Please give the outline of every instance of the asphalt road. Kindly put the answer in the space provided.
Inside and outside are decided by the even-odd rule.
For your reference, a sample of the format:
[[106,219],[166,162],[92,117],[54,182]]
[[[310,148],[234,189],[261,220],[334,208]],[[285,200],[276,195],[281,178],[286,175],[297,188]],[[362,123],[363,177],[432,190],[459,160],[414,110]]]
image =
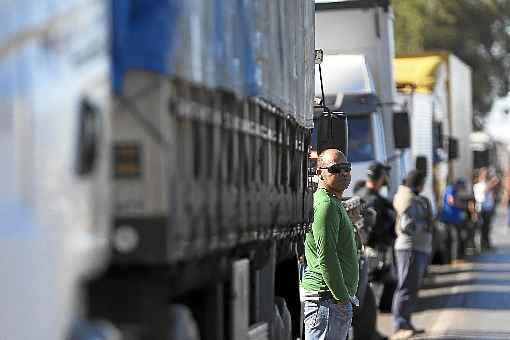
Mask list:
[[[445,266],[430,266],[428,275],[421,291],[416,313],[412,316],[415,327],[427,329],[427,334],[412,338],[418,340],[452,339],[467,340],[510,340],[510,230],[506,224],[506,211],[501,209],[493,224],[492,239],[496,250],[468,258],[466,262]],[[380,314],[378,318],[378,327],[381,333],[388,335],[392,334],[392,325],[391,314]]]

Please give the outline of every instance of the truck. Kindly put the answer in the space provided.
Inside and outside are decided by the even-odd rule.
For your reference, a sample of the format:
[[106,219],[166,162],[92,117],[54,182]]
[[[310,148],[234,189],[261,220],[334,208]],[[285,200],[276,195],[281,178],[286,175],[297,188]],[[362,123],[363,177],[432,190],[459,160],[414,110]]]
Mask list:
[[[378,104],[379,100],[374,85],[373,78],[364,55],[346,54],[326,54],[321,65],[323,85],[321,84],[318,72],[316,71],[315,96],[320,98],[324,89],[325,105],[335,112],[342,112],[347,116],[349,128],[348,133],[347,156],[352,165],[351,185],[348,189],[347,195],[352,195],[352,184],[365,179],[368,165],[375,160],[385,162],[387,158],[385,145],[383,123]],[[316,143],[314,137],[312,142]],[[320,115],[319,111],[316,116]]]
[[[3,335],[10,339],[70,340],[111,339],[300,339],[302,330],[297,251],[311,222],[312,188],[307,175],[313,118],[314,72],[314,2],[203,0],[148,2],[129,0],[77,0],[45,3],[28,1],[0,4],[3,14],[10,19],[0,35],[0,82],[5,85],[0,102],[0,147],[6,156],[2,158],[1,215],[3,219],[0,241],[3,261],[0,267],[6,274],[0,293],[4,304],[0,320]],[[355,199],[344,202],[351,217],[358,226],[360,202]]]
[[112,162],[113,206],[111,239],[112,243],[111,261],[107,270],[86,285],[88,319],[109,320],[128,339],[193,339],[222,340],[301,338],[302,322],[296,249],[301,245],[311,217],[312,192],[308,185],[308,153],[311,133],[314,77],[314,1],[203,1],[199,0],[154,2],[114,0],[112,30]]
[[314,2],[203,0],[142,2],[131,0],[24,1],[0,4],[5,23],[0,32],[0,81],[2,85],[0,125],[1,171],[1,247],[3,280],[0,295],[3,303],[0,320],[3,337],[10,339],[271,339],[300,338],[302,325],[296,251],[310,222],[312,199],[307,177],[314,84]]
[[[397,105],[393,66],[394,53],[393,13],[389,1],[373,1],[316,1],[316,47],[325,50],[325,62],[322,68],[326,95],[325,101],[336,111],[342,112],[346,116],[349,123],[348,159],[352,162],[352,184],[345,194],[352,195],[355,183],[366,180],[368,167],[373,161],[378,161],[391,167],[388,185],[380,191],[391,200],[408,168],[405,167],[404,150],[410,146],[409,117],[405,109]],[[384,251],[366,248],[367,260],[370,283],[370,292],[375,295],[373,313],[377,313],[377,306],[386,312],[391,303],[394,287],[394,278],[379,274],[378,269],[392,267],[391,248]],[[360,325],[375,334],[376,323],[369,323],[372,327],[366,327],[365,321],[360,321]],[[316,96],[321,89],[316,85]],[[349,32],[349,34],[338,34],[338,32]]]
[[[472,130],[472,115],[473,117],[471,68],[454,55],[446,52],[425,52],[417,54],[398,56],[395,60],[395,77],[398,93],[397,100],[409,113],[411,125],[411,147],[404,155],[405,162],[408,166],[420,168],[428,173],[423,193],[431,201],[433,209],[436,213],[441,209],[442,201],[442,196],[448,182],[461,178],[465,179],[469,186],[473,170],[473,154],[470,149],[470,137]],[[452,247],[434,242],[440,251],[449,251]]]
[[[358,176],[352,181],[349,193],[352,193],[352,187],[356,180],[366,177],[368,165],[373,161],[378,160],[391,166],[390,181],[387,194],[390,198],[395,193],[403,175],[405,175],[398,147],[395,143],[394,124],[395,111],[400,111],[395,107],[396,95],[393,67],[394,51],[393,13],[389,1],[362,0],[334,1],[316,1],[316,12],[315,16],[316,28],[316,48],[323,49],[326,55],[341,55],[363,56],[366,67],[371,76],[371,80],[366,83],[370,84],[371,95],[367,95],[367,100],[358,103],[369,107],[364,107],[364,116],[357,111],[352,124],[359,125],[362,131],[368,132],[361,135],[352,134],[349,139],[350,145],[366,144],[367,140],[376,143],[372,152],[359,157],[358,152],[352,151],[353,175]],[[339,34],[339,32],[349,32],[349,34]],[[404,127],[396,132],[404,131]],[[353,125],[352,133],[356,131]],[[351,112],[346,111],[347,116]],[[357,138],[365,139],[357,141]]]
[[[80,305],[83,284],[106,268],[109,256],[110,206],[110,59],[108,49],[108,7],[105,1],[88,0],[52,1],[29,1],[2,2],[0,9],[3,24],[0,30],[0,138],[0,236],[0,271],[4,274],[0,286],[0,319],[1,337],[7,339],[68,339],[73,327],[85,318]],[[110,328],[104,323],[99,328],[105,331]]]

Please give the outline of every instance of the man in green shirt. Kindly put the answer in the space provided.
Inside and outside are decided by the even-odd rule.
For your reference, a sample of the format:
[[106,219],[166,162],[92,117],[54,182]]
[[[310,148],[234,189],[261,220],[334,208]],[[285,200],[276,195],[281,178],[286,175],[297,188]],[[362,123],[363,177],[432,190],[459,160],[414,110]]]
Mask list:
[[317,172],[319,179],[319,187],[314,196],[314,221],[311,228],[307,232],[305,242],[305,255],[307,267],[302,280],[302,285],[304,292],[305,328],[305,340],[313,340],[346,339],[352,320],[352,302],[357,300],[355,296],[357,289],[359,275],[358,258],[353,226],[341,201],[344,190],[349,186],[351,166],[347,161],[343,153],[335,149],[329,149],[322,152],[318,157]]

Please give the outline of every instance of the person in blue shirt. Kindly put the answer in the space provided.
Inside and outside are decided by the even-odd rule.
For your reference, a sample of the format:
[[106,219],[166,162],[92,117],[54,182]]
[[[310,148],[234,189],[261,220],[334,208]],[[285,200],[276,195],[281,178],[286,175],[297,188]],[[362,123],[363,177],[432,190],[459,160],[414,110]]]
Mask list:
[[448,185],[445,190],[443,197],[443,205],[441,213],[441,221],[449,226],[449,233],[455,230],[457,237],[457,254],[458,258],[463,258],[465,250],[464,244],[465,238],[464,226],[465,218],[465,213],[462,200],[459,197],[459,192],[465,190],[465,183],[463,179],[458,179],[457,181]]

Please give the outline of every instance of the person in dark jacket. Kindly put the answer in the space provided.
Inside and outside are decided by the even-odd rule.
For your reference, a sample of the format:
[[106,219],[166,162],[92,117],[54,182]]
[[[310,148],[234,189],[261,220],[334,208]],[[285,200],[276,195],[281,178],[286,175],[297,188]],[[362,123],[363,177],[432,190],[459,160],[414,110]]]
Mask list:
[[369,167],[367,173],[367,179],[364,186],[355,193],[366,202],[367,206],[375,210],[377,214],[373,230],[369,234],[367,242],[367,246],[374,248],[385,248],[392,247],[396,234],[394,226],[395,220],[395,213],[392,202],[387,199],[380,194],[380,190],[388,183],[388,172],[391,168],[379,162],[374,162]]

